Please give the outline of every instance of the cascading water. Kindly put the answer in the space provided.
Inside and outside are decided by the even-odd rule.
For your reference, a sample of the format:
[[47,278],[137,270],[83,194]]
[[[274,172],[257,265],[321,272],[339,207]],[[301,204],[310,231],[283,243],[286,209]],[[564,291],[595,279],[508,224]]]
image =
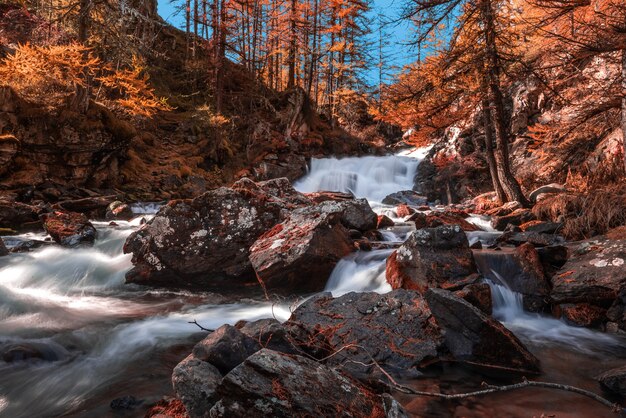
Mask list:
[[421,159],[412,157],[396,155],[380,157],[371,156],[361,157],[312,159],[309,173],[302,179],[294,184],[295,189],[304,192],[329,191],[348,192],[358,197],[367,198],[370,203],[379,203],[388,195],[400,191],[413,189],[416,172]]
[[[115,228],[104,222],[93,222],[98,230],[98,239],[92,248],[67,249],[49,245],[29,253],[15,254],[0,258],[0,416],[15,418],[25,417],[56,416],[90,410],[90,416],[101,416],[107,413],[92,412],[112,399],[130,394],[148,397],[169,392],[169,374],[178,357],[167,360],[173,346],[194,343],[190,338],[200,330],[189,321],[196,320],[205,327],[214,328],[243,319],[250,320],[273,317],[286,321],[290,313],[288,307],[252,301],[234,303],[218,295],[156,290],[124,284],[124,274],[131,267],[130,256],[121,254],[125,238],[141,223],[139,218],[132,222],[117,221]],[[7,240],[9,247],[25,240],[44,239],[44,236],[28,234]],[[151,371],[160,371],[158,383],[152,383]]]

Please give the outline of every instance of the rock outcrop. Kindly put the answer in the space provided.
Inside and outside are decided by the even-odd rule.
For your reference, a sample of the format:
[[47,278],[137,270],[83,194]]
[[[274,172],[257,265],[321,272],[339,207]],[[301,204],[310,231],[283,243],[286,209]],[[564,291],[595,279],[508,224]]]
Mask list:
[[3,241],[1,237],[0,238],[0,257],[3,256],[5,256],[9,254],[9,252]]

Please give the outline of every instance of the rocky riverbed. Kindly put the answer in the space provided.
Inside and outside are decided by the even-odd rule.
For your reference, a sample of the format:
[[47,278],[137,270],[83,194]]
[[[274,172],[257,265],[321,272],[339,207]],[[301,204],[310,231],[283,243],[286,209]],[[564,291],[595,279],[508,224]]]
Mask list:
[[[518,416],[565,413],[569,416],[612,416],[611,409],[579,395],[534,389],[451,401],[402,394],[397,385],[438,393],[474,391],[484,382],[501,385],[533,378],[578,386],[619,402],[626,383],[624,337],[626,329],[626,241],[598,237],[583,242],[565,242],[558,234],[559,224],[537,221],[531,210],[512,204],[483,212],[477,202],[445,207],[429,203],[412,189],[419,159],[407,156],[314,160],[310,174],[292,185],[286,178],[255,182],[245,178],[192,199],[171,201],[159,208],[134,206],[115,201],[117,197],[81,199],[54,206],[4,203],[0,227],[46,231],[4,236],[0,251],[0,288],[4,308],[0,309],[0,389],[0,416],[100,415],[151,416]],[[37,406],[28,402],[46,393]]]

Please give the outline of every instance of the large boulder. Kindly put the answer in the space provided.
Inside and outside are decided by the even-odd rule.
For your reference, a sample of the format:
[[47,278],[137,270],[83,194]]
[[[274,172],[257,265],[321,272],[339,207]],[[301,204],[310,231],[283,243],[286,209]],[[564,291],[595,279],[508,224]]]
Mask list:
[[607,316],[610,321],[614,324],[616,329],[620,329],[626,332],[626,285],[621,287],[617,299],[613,303],[607,312]]
[[546,311],[550,303],[550,283],[545,273],[543,264],[537,250],[530,244],[525,244],[511,251],[484,250],[475,252],[474,257],[482,275],[494,282],[505,286],[513,291],[522,295],[525,310],[536,312]]
[[65,212],[56,211],[42,215],[43,224],[46,231],[52,237],[54,241],[63,246],[68,247],[75,247],[83,245],[93,245],[97,236],[97,232],[95,228],[84,214],[72,212]]
[[316,295],[299,306],[285,325],[293,335],[299,335],[298,339],[302,349],[312,355],[323,357],[333,353],[337,353],[327,360],[329,364],[341,364],[348,359],[352,360],[343,366],[358,376],[376,371],[371,364],[370,354],[387,371],[405,371],[437,358],[442,336],[439,329],[432,320],[430,311],[423,297],[417,292],[405,290],[396,290],[384,295],[373,293],[350,293],[334,299],[329,293]]
[[242,364],[225,376],[217,390],[219,400],[210,411],[209,417],[247,418],[252,417],[322,417],[326,416],[349,417],[379,417],[392,416],[393,411],[397,417],[407,416],[399,405],[389,397],[377,395],[369,389],[336,370],[305,357],[285,354],[267,349],[263,349],[250,357]]
[[6,174],[10,168],[20,148],[20,141],[14,136],[9,134],[7,135],[0,135],[0,176]]
[[517,338],[514,334],[497,321],[486,315],[479,309],[464,300],[445,290],[430,288],[425,296],[431,311],[438,325],[444,330],[446,347],[455,360],[466,362],[471,365],[527,373],[538,373],[540,369],[539,361]]
[[259,183],[255,183],[248,179],[242,179],[229,188],[223,187],[212,190],[192,200],[173,201],[162,208],[154,218],[128,238],[124,247],[124,252],[133,254],[133,269],[126,274],[127,281],[172,286],[189,286],[204,287],[231,281],[255,281],[253,268],[249,260],[249,248],[261,235],[286,218],[291,210],[311,204],[310,200],[293,189],[287,179],[277,179]]
[[403,245],[387,259],[386,278],[393,288],[415,289],[423,292],[429,287],[459,288],[476,280],[478,271],[466,236],[459,225],[420,229],[412,233]]
[[605,307],[609,307],[616,299],[620,290],[626,283],[626,240],[616,241],[605,240],[601,241],[584,242],[572,249],[570,258],[552,278],[552,289],[551,296],[555,303],[559,304],[572,303],[585,303]]
[[222,375],[216,367],[209,363],[196,358],[191,354],[177,365],[173,370],[172,379],[172,385],[178,399],[182,401],[190,418],[201,418],[205,417],[215,401],[214,397],[216,388],[222,380]]
[[[250,248],[250,260],[260,282],[268,289],[282,291],[312,292],[322,290],[337,262],[352,251],[353,247],[348,230],[342,223],[345,218],[345,213],[353,207],[352,202],[337,202],[327,201],[316,206],[304,208],[293,211],[288,220],[277,225],[258,239]],[[355,210],[354,219],[361,219]]]
[[406,190],[393,193],[385,197],[382,202],[383,204],[396,206],[402,204],[413,206],[422,206],[428,204],[428,199],[414,191],[410,190]]

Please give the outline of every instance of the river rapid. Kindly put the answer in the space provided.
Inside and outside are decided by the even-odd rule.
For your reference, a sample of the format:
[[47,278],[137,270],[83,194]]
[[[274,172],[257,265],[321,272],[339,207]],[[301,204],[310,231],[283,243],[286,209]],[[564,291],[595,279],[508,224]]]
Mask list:
[[[125,239],[159,208],[153,205],[138,205],[134,208],[137,218],[130,222],[94,222],[99,236],[93,248],[67,249],[49,244],[28,253],[14,254],[0,258],[0,417],[111,416],[142,416],[149,404],[171,393],[170,377],[172,369],[206,333],[190,322],[196,321],[206,328],[269,317],[286,320],[298,302],[297,297],[272,304],[264,300],[260,289],[240,295],[161,290],[124,284],[124,274],[131,268],[130,256],[121,253]],[[626,344],[616,337],[566,325],[558,320],[524,312],[520,297],[506,288],[506,265],[488,258],[480,263],[483,275],[501,283],[491,282],[495,317],[522,339],[541,360],[545,373],[541,379],[599,390],[592,377],[603,370],[622,365],[626,356]],[[368,199],[376,212],[392,215],[391,208],[379,203],[392,192],[412,189],[415,175],[424,150],[403,155],[313,160],[308,174],[294,185],[302,192],[325,190],[349,192]],[[409,411],[421,416],[531,416],[557,412],[559,417],[613,416],[603,408],[572,394],[529,390],[512,394],[502,394],[453,406],[432,400],[401,398]],[[383,293],[391,290],[384,277],[385,262],[392,249],[353,253],[340,261],[329,278],[326,289],[336,296],[352,291],[374,291]],[[421,389],[472,389],[485,379],[502,380],[501,376],[482,377],[460,367],[447,367],[407,383]],[[382,232],[386,241],[402,243],[415,227],[396,218],[397,225]],[[122,415],[109,409],[110,400],[129,395],[143,401],[143,405]],[[45,240],[45,234],[28,234],[14,237],[4,237],[9,248],[24,240]],[[470,234],[470,240],[493,241],[494,231]],[[483,226],[487,225],[485,218],[473,217],[472,221]]]

